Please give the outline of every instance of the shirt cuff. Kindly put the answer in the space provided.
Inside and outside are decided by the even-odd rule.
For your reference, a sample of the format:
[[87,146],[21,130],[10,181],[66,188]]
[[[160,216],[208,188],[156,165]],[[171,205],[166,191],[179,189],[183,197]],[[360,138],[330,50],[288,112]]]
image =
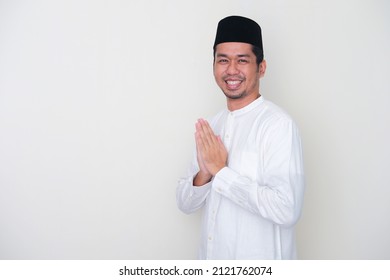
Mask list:
[[235,182],[239,175],[238,173],[228,167],[223,167],[214,177],[214,179],[212,185],[215,190],[220,193],[221,193],[229,189],[233,182]]
[[206,194],[211,189],[212,183],[213,182],[209,182],[201,186],[195,186],[193,185],[193,181],[194,177],[191,177],[191,186],[192,184],[191,196],[195,195],[196,196],[202,196]]
[[244,208],[248,207],[249,204],[250,182],[245,182],[243,183],[240,174],[229,168],[225,167],[218,172],[215,176],[212,187],[214,191],[236,203]]

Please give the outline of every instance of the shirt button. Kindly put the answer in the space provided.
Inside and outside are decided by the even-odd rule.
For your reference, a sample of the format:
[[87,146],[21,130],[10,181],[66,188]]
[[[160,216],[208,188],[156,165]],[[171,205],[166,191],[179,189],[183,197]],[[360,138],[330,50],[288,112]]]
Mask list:
[[211,241],[212,239],[211,235],[210,237],[209,235],[208,240]]

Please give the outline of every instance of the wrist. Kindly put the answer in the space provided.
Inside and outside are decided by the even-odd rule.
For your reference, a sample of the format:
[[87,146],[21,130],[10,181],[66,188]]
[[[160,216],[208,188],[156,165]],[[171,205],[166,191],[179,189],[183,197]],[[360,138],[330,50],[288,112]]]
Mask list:
[[211,174],[200,171],[195,175],[195,176],[193,180],[193,185],[196,186],[202,186],[210,182],[212,178],[212,176]]
[[213,169],[211,173],[213,177],[221,170],[225,167],[227,166],[225,165],[223,166],[218,167],[214,169]]

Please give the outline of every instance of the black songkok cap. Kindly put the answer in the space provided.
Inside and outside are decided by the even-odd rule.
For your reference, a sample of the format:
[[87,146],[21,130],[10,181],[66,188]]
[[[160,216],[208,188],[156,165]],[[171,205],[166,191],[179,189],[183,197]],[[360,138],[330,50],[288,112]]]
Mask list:
[[239,16],[230,16],[221,20],[218,24],[216,36],[213,48],[215,48],[217,44],[227,42],[239,42],[248,43],[260,48],[263,51],[262,40],[261,29],[259,25],[254,21],[248,18],[243,17]]

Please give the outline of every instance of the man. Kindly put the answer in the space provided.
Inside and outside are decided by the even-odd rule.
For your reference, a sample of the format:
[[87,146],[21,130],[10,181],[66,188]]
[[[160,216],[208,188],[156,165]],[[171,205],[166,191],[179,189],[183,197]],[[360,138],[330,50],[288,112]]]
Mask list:
[[301,143],[297,127],[287,113],[260,95],[260,79],[265,75],[266,63],[263,59],[263,49],[260,25],[250,19],[237,16],[231,16],[221,20],[218,25],[214,48],[214,74],[216,82],[226,96],[227,109],[216,115],[209,124],[206,120],[200,119],[196,124],[196,157],[189,171],[188,177],[180,180],[177,189],[177,205],[184,213],[191,213],[204,207],[202,226],[201,243],[199,254],[200,259],[296,259],[294,226],[300,216],[303,199],[304,185]]

